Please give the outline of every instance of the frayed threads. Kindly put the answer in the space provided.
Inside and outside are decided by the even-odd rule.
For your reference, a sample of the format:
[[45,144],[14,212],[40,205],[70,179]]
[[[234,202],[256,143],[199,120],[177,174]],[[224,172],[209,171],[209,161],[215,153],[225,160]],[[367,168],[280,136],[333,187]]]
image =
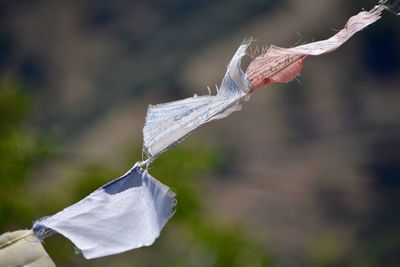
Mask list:
[[42,244],[46,238],[55,234],[56,233],[54,230],[47,228],[40,224],[41,221],[45,220],[50,216],[48,216],[35,221],[32,230],[34,236],[35,236]]

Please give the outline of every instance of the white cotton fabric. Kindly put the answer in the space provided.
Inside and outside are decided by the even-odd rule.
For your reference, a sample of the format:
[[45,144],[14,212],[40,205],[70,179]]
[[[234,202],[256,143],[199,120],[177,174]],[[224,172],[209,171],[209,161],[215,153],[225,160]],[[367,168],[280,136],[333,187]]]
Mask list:
[[32,230],[18,230],[20,231],[8,232],[0,235],[0,267],[22,267],[20,266],[29,267],[55,267],[55,265],[44,249],[42,245],[38,239],[33,235]]
[[42,219],[35,223],[33,228],[36,235],[40,236],[50,229],[63,235],[74,243],[82,252],[85,258],[91,259],[119,253],[144,246],[150,246],[159,235],[161,230],[172,215],[175,204],[175,195],[171,190],[144,171],[136,164],[128,173],[97,190],[79,202],[52,216]]
[[196,96],[189,98],[164,104],[150,105],[147,113],[145,125],[143,129],[144,143],[144,152],[149,158],[153,158],[177,144],[198,127],[207,122],[214,120],[223,118],[229,115],[233,112],[241,109],[240,100],[250,92],[250,90],[240,66],[241,58],[246,54],[246,50],[250,42],[240,45],[227,68],[227,71],[220,87],[216,95]]

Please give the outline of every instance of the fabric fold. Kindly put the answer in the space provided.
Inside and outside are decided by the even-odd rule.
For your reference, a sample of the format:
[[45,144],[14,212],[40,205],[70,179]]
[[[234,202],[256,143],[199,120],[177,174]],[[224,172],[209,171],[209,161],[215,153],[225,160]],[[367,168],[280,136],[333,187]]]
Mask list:
[[216,95],[196,96],[181,100],[168,103],[149,106],[143,131],[144,141],[144,152],[148,158],[153,158],[157,156],[161,153],[171,148],[180,142],[193,131],[204,123],[214,120],[223,118],[229,115],[233,112],[241,109],[240,101],[250,90],[240,65],[242,57],[246,54],[246,50],[250,42],[246,42],[240,46],[227,67],[227,71],[220,87]]

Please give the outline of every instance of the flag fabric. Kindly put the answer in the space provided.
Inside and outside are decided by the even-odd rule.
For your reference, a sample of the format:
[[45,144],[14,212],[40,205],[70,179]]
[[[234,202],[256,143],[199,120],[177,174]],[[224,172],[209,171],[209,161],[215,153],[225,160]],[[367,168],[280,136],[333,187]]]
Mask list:
[[14,232],[8,232],[0,235],[0,267],[18,267],[22,266],[29,267],[55,267],[55,265],[44,249],[41,243],[33,233],[32,230],[19,230]]
[[246,42],[240,46],[227,67],[227,71],[221,85],[216,95],[196,96],[185,99],[164,104],[152,105],[149,106],[143,131],[144,143],[144,152],[149,158],[153,158],[174,146],[180,142],[193,131],[204,123],[214,120],[223,118],[229,115],[233,112],[241,109],[240,101],[251,91],[248,85],[240,66],[241,59],[245,55],[250,42]]
[[100,188],[79,202],[63,210],[52,216],[46,217],[36,222],[33,227],[35,234],[40,237],[50,230],[61,234],[73,242],[81,251],[85,258],[90,259],[119,253],[139,247],[151,245],[159,235],[161,230],[174,212],[175,202],[175,194],[167,187],[148,174],[147,170],[142,170],[137,163],[133,168],[120,178],[116,179]]
[[144,141],[144,152],[148,158],[154,158],[163,152],[173,147],[180,142],[192,132],[203,124],[210,121],[223,118],[241,109],[241,102],[249,97],[254,90],[272,82],[288,82],[294,79],[301,71],[305,58],[310,55],[319,55],[333,51],[344,43],[357,32],[378,20],[385,7],[377,6],[370,11],[364,11],[350,18],[344,28],[329,39],[289,48],[283,48],[271,45],[266,52],[254,58],[250,63],[244,74],[240,65],[242,57],[246,55],[250,41],[245,43],[240,46],[230,62],[220,88],[216,95],[196,96],[181,100],[162,104],[149,106],[143,131]]
[[290,48],[283,48],[276,46],[271,46],[263,53],[254,59],[249,65],[246,71],[246,78],[251,87],[252,91],[265,85],[272,82],[288,82],[294,79],[301,71],[305,58],[310,55],[316,56],[334,51],[351,38],[354,34],[380,19],[384,6],[376,6],[370,11],[363,11],[354,16],[349,19],[344,28],[330,38],[325,40],[310,43]]

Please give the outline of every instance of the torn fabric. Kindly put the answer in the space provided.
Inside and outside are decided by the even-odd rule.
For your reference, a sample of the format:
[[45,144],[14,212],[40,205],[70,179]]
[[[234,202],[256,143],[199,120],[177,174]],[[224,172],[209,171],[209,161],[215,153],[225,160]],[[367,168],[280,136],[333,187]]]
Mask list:
[[55,267],[55,265],[44,249],[42,245],[38,239],[33,234],[31,230],[21,230],[13,232],[8,232],[0,235],[0,267],[18,267],[22,266],[29,267]]
[[145,125],[143,129],[144,143],[144,152],[150,158],[155,157],[161,153],[177,144],[181,141],[194,130],[204,123],[214,120],[223,118],[229,115],[233,112],[241,109],[240,101],[250,90],[240,66],[241,59],[246,53],[249,43],[245,43],[240,46],[227,67],[227,71],[220,87],[216,95],[196,96],[189,98],[164,104],[154,105],[150,105],[147,113]]
[[275,46],[270,46],[265,53],[255,58],[249,65],[246,71],[246,77],[251,85],[251,89],[254,90],[272,82],[288,82],[294,79],[301,71],[305,58],[310,55],[314,56],[328,53],[337,49],[356,33],[371,24],[375,22],[381,17],[381,13],[385,8],[382,6],[378,6],[369,11],[363,11],[356,15],[350,18],[344,28],[330,38],[325,40],[310,43],[290,48],[283,48]]
[[364,11],[350,18],[345,27],[329,39],[291,48],[281,48],[273,45],[264,53],[253,60],[249,65],[244,76],[240,66],[241,59],[245,54],[250,42],[241,45],[233,57],[217,94],[212,96],[196,96],[182,100],[154,106],[150,105],[147,113],[145,125],[143,129],[144,143],[143,151],[148,158],[153,158],[177,144],[198,127],[209,121],[223,118],[240,109],[240,101],[255,90],[271,82],[288,82],[295,78],[301,71],[305,58],[309,55],[318,55],[330,52],[336,49],[349,39],[354,34],[379,19],[384,6],[377,6],[369,12]]
[[158,181],[143,170],[136,164],[133,168],[120,178],[116,179],[97,190],[79,202],[51,216],[41,219],[34,224],[33,231],[40,239],[50,229],[61,234],[73,242],[82,252],[85,258],[91,259],[119,253],[144,246],[150,246],[159,235],[161,230],[173,214],[176,202],[174,193],[166,186]]

